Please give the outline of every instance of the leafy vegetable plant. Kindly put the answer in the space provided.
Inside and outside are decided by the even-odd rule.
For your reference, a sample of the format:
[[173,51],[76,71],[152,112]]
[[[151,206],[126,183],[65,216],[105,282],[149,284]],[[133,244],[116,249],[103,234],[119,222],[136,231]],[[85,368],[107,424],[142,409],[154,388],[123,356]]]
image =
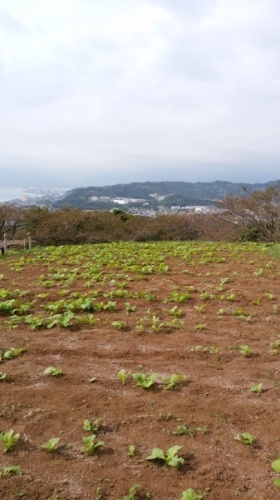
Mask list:
[[91,431],[96,432],[98,431],[100,427],[100,423],[102,420],[103,419],[99,418],[93,421],[87,420],[89,419],[84,420],[83,425],[83,429],[86,431]]
[[27,349],[23,348],[13,348],[13,347],[6,351],[5,350],[4,357],[5,359],[9,359],[10,360],[14,358],[19,356],[19,355]]
[[129,445],[128,448],[128,454],[130,457],[134,457],[135,453],[136,449],[135,451],[135,446],[133,445]]
[[14,474],[17,475],[21,474],[21,470],[20,466],[19,466],[13,465],[15,466],[10,466],[4,467],[1,473],[0,472],[0,477],[6,477],[6,476]]
[[85,446],[81,447],[81,452],[84,453],[93,454],[99,447],[103,447],[105,445],[104,441],[99,441],[97,442],[95,441],[96,435],[92,434],[94,435],[87,436],[82,438],[83,440],[84,445]]
[[126,382],[128,377],[130,376],[131,372],[127,372],[125,369],[121,369],[118,373],[118,378],[123,384],[123,386]]
[[184,462],[184,460],[182,457],[178,457],[177,452],[183,447],[176,445],[167,450],[166,452],[159,448],[155,448],[153,449],[151,454],[147,457],[146,456],[146,460],[158,460],[162,461],[168,465],[174,467],[178,469]]
[[260,394],[263,390],[263,384],[261,383],[255,386],[250,387],[250,391],[256,393]]
[[133,379],[137,381],[137,386],[139,386],[145,389],[147,389],[154,385],[157,375],[158,374],[154,373],[149,376],[146,375],[142,373],[133,373],[132,375]]
[[57,368],[50,366],[45,369],[43,373],[44,373],[44,375],[59,376],[63,374],[63,370],[59,368]]
[[173,434],[180,435],[189,435],[193,437],[195,433],[195,431],[190,427],[185,426],[187,425],[178,425],[173,433]]
[[202,500],[206,497],[205,496],[203,493],[199,492],[200,493],[194,492],[196,491],[191,488],[189,488],[183,492],[182,495],[181,500]]
[[172,389],[177,388],[182,384],[184,383],[186,379],[185,376],[176,374],[173,374],[169,377],[163,376],[162,378],[163,382],[166,386],[167,389]]
[[241,354],[246,357],[251,357],[252,353],[252,352],[251,348],[247,345],[241,345],[239,346],[240,352],[239,350],[240,354]]
[[20,435],[19,433],[15,434],[13,429],[9,429],[11,430],[4,432],[0,434],[0,440],[2,443],[4,450],[4,452],[6,452],[13,448],[20,437]]
[[141,485],[135,485],[130,488],[128,495],[125,495],[123,498],[123,500],[135,500],[136,498],[137,493],[141,491],[142,489]]
[[236,435],[234,439],[246,445],[253,445],[256,439],[255,436],[247,432],[246,432]]
[[[271,463],[271,466],[273,470],[279,474],[280,472],[280,458],[277,459]],[[280,477],[277,477],[274,481],[274,485],[279,486],[280,486]]]
[[40,447],[45,450],[49,452],[53,452],[56,451],[58,442],[59,442],[59,438],[50,438],[47,442],[42,444]]

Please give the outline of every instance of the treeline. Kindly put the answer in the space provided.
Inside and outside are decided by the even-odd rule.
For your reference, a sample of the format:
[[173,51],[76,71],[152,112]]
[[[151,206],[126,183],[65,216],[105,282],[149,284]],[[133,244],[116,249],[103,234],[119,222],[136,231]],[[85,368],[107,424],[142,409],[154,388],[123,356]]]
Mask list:
[[22,239],[28,231],[38,245],[54,245],[109,242],[116,241],[200,240],[251,241],[280,241],[280,185],[269,187],[264,191],[256,191],[246,196],[238,196],[228,195],[219,205],[220,210],[212,214],[157,215],[157,217],[151,218],[129,214],[119,209],[112,211],[87,211],[71,208],[63,208],[53,211],[46,208],[35,207],[25,210],[2,205],[0,209],[0,239],[6,231],[9,239]]

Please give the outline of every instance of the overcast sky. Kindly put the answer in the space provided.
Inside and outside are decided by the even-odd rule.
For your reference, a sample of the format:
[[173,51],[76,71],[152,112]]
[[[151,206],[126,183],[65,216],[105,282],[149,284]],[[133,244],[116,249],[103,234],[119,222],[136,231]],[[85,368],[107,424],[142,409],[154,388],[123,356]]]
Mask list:
[[263,182],[280,178],[280,0],[0,0],[0,165],[2,186],[89,186],[152,180],[197,181],[225,180],[245,182]]

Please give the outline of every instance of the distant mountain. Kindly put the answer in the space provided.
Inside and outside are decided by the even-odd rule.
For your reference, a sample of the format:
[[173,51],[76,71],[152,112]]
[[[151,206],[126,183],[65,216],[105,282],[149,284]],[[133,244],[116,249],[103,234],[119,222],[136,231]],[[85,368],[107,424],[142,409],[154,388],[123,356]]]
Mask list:
[[143,207],[156,209],[159,206],[167,207],[176,206],[199,205],[215,205],[217,200],[223,199],[226,195],[230,193],[236,196],[244,195],[245,196],[257,190],[263,190],[271,185],[275,185],[278,181],[271,181],[267,183],[257,183],[253,184],[243,183],[236,183],[224,181],[202,182],[191,183],[191,182],[171,182],[148,182],[123,184],[111,185],[113,186],[76,188],[68,192],[59,200],[55,203],[55,207],[70,206],[83,209],[92,209],[107,210],[117,207],[125,209],[132,207]]

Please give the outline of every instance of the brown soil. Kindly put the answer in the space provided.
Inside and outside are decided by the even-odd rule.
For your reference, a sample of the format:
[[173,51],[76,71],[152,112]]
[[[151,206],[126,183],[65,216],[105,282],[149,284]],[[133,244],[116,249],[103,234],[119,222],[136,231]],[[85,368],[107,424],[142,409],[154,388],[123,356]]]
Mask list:
[[[10,475],[0,478],[0,499],[123,499],[133,485],[140,484],[143,492],[134,498],[161,500],[179,500],[188,487],[205,494],[209,500],[239,498],[263,500],[280,498],[279,489],[272,483],[277,476],[270,463],[280,456],[280,430],[279,407],[280,381],[279,355],[270,353],[270,344],[279,338],[279,281],[280,261],[276,260],[262,247],[245,246],[232,253],[233,246],[200,244],[201,251],[186,259],[181,251],[163,254],[164,262],[170,266],[167,273],[140,274],[127,269],[121,244],[108,247],[115,257],[103,267],[102,280],[88,285],[88,278],[82,277],[88,257],[81,258],[79,266],[64,257],[63,265],[54,261],[50,264],[80,275],[74,282],[57,281],[46,289],[39,277],[50,273],[48,253],[26,253],[28,257],[12,256],[0,260],[0,289],[10,290],[14,298],[16,289],[29,291],[21,302],[36,300],[32,307],[32,315],[42,315],[42,305],[62,299],[61,289],[66,289],[65,298],[76,292],[86,295],[98,290],[97,302],[116,301],[116,312],[105,310],[93,314],[99,321],[70,328],[32,329],[22,321],[16,329],[9,328],[10,315],[0,311],[0,350],[23,347],[27,350],[13,360],[3,360],[0,369],[7,377],[0,382],[0,433],[13,428],[21,437],[12,450],[4,452],[0,442],[0,469],[13,465],[21,466],[22,475]],[[179,454],[186,461],[179,469],[144,459],[157,447],[165,451],[173,445],[181,445]],[[82,438],[93,433],[83,430],[83,421],[102,419],[96,438],[106,443],[93,454],[81,453]],[[157,374],[157,384],[149,389],[138,388],[130,375],[124,385],[117,377],[121,368],[133,373]],[[183,328],[169,330],[163,325],[157,332],[150,327],[154,315],[164,322],[177,318],[166,311],[177,305],[182,311]],[[185,375],[186,381],[176,390],[167,390],[161,378],[175,373]],[[164,303],[176,289],[182,295],[191,286],[188,301]],[[44,451],[40,446],[53,437],[59,437],[58,450],[53,452]],[[244,432],[250,432],[256,439],[253,445],[245,445],[234,438]],[[48,365],[61,368],[64,374],[59,377],[45,376],[43,372]],[[193,435],[174,435],[177,425],[191,427]],[[115,297],[114,293],[125,280],[129,297]],[[249,345],[252,353],[248,358],[240,353],[240,345]],[[141,261],[142,247],[148,254],[153,245],[138,246],[137,259]],[[252,392],[250,388],[262,383],[264,388],[260,394]],[[118,330],[113,321],[126,321],[126,329]],[[135,312],[126,313],[127,303],[138,308]],[[128,455],[128,445],[135,445],[135,456]],[[155,297],[141,297],[136,292],[154,293]],[[101,247],[106,255],[106,245],[92,249],[93,254]],[[49,293],[47,298],[37,298],[41,293]],[[123,275],[132,277],[133,281],[126,281]],[[103,297],[110,289],[112,297]],[[142,332],[135,327],[143,323]]]

